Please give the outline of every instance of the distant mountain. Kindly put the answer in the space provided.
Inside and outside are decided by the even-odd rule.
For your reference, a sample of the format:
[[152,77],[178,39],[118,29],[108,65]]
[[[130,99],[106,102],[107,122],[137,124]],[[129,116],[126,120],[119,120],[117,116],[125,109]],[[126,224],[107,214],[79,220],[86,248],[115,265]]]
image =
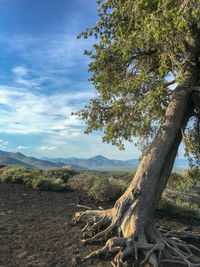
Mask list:
[[72,165],[78,166],[82,168],[90,169],[95,170],[131,170],[135,169],[135,165],[134,167],[133,164],[129,164],[128,162],[120,160],[111,160],[101,155],[98,155],[87,159],[79,158],[71,157],[73,158],[56,158],[58,159],[52,158],[45,158],[53,162],[62,162],[66,164],[67,165]]
[[[24,164],[24,168],[26,166],[30,168],[47,169],[62,167],[62,166],[66,164],[60,163],[55,163],[50,161],[42,160],[32,157],[28,157],[23,154],[19,152],[15,153],[11,152],[7,152],[3,151],[0,150],[0,165],[4,163],[1,163],[1,160],[5,162],[4,165],[15,165],[22,166],[22,162]],[[8,158],[7,160],[4,158]],[[5,159],[2,159],[3,158]],[[14,161],[15,160],[17,161]]]
[[52,158],[44,157],[42,158],[41,159],[41,160],[50,161],[56,163],[66,163],[66,165],[69,161],[76,160],[83,160],[83,158],[72,157],[68,158],[59,158],[61,157],[57,158]]
[[[92,170],[136,170],[139,165],[140,161],[137,159],[132,159],[124,161],[120,160],[111,160],[101,155],[99,155],[86,159],[73,157],[71,158],[45,158],[45,159],[56,163],[57,162],[62,162],[66,164],[67,165],[73,165]],[[186,159],[176,159],[174,167],[174,171],[181,172],[186,168],[188,167],[188,164]]]
[[[113,171],[124,170],[136,170],[139,164],[140,163],[138,159],[132,159],[124,161],[120,160],[109,159],[101,155],[94,156],[87,159],[74,157],[68,158],[48,158],[38,159],[34,157],[28,157],[23,154],[19,152],[15,153],[2,151],[0,149],[0,165],[7,165],[9,164],[23,166],[21,165],[31,168],[48,169],[59,168],[67,165],[68,166],[75,169],[79,169],[100,170],[100,171],[107,170]],[[182,172],[186,168],[188,168],[188,163],[186,159],[176,159],[173,171]]]
[[14,165],[23,167],[28,168],[34,168],[34,166],[30,165],[16,159],[9,157],[0,157],[0,165]]

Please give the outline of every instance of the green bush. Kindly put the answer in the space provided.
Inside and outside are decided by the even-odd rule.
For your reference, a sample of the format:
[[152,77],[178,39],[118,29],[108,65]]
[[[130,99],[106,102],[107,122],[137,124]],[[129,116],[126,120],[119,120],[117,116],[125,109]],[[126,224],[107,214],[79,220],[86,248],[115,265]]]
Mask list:
[[35,189],[43,190],[48,191],[62,191],[66,189],[66,182],[68,178],[69,177],[74,173],[72,172],[68,173],[68,171],[56,170],[47,170],[47,171],[35,169],[28,169],[23,167],[11,166],[7,166],[5,167],[0,169],[0,181],[3,182],[19,183],[24,184]]
[[160,202],[158,208],[158,210],[164,211],[166,214],[171,215],[179,216],[183,217],[187,217],[191,219],[195,218],[196,219],[200,220],[200,213],[198,205],[187,202],[184,202],[180,199],[175,200],[177,201],[171,200],[173,199],[163,197]]
[[176,173],[177,172],[172,172],[170,176],[167,184],[167,188],[168,188],[179,191],[183,191],[184,185],[185,184],[181,182],[184,182],[181,180],[183,180],[181,175]]
[[195,219],[200,220],[200,218],[199,203],[191,202],[186,199],[185,199],[178,195],[170,195],[165,192],[164,192],[162,196],[161,200],[159,203],[158,210],[164,211],[164,212],[170,216],[179,216],[184,217],[190,219]]
[[38,189],[44,191],[62,191],[66,188],[66,184],[63,183],[62,179],[49,179],[43,176],[40,176],[32,180],[32,185],[33,189]]
[[95,175],[93,175],[87,172],[83,172],[74,176],[68,180],[68,184],[72,189],[84,192],[88,192],[93,184],[94,179]]
[[167,188],[168,188],[179,191],[186,192],[190,191],[193,184],[196,184],[199,179],[200,181],[200,168],[196,167],[195,168],[187,169],[185,169],[183,173],[180,175],[174,172],[171,174],[167,184]]
[[114,178],[107,175],[95,175],[87,172],[83,172],[78,175],[76,175],[69,180],[68,184],[72,189],[77,190],[84,193],[88,196],[93,198],[99,201],[111,201],[117,199],[125,190],[127,186],[125,184],[122,179],[118,180]]
[[11,166],[7,166],[5,167],[0,169],[0,179],[2,182],[6,182],[21,183],[23,182],[23,179],[21,177],[22,173],[25,172],[26,169],[22,167]]
[[110,197],[113,196],[113,188],[109,182],[108,178],[103,176],[96,176],[98,177],[94,177],[93,183],[88,193],[88,195],[92,197],[97,200],[102,201],[106,201],[110,200]]

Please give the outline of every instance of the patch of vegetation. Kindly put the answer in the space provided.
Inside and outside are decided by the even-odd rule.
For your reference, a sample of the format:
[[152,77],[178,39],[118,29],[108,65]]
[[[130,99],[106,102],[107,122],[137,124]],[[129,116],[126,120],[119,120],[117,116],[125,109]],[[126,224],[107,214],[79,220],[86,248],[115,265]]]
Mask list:
[[30,169],[26,168],[17,166],[4,166],[6,167],[0,169],[0,181],[3,182],[7,182],[24,184],[35,189],[37,189],[45,191],[62,191],[66,189],[67,187],[67,182],[70,177],[74,174],[74,171],[70,170],[59,169],[49,170]]
[[168,181],[167,188],[172,189],[177,191],[186,192],[190,191],[192,186],[196,184],[199,179],[200,181],[200,168],[196,167],[189,169],[185,169],[183,173],[181,175],[174,172],[170,175],[170,177]]
[[[85,195],[94,199],[95,200],[105,202],[114,201],[118,199],[125,191],[129,185],[135,173],[133,172],[106,172],[102,173],[98,172],[82,172],[76,175],[75,175],[68,180],[68,185],[73,189],[85,194]],[[184,201],[181,197],[177,196],[175,198],[164,193],[161,200],[159,205],[158,210],[162,211],[170,215],[179,215],[193,219],[200,219],[199,205],[195,204],[188,201]],[[168,184],[168,188],[179,191],[188,191],[191,187],[192,183],[196,181],[196,178],[192,178],[188,175],[194,174],[194,170],[185,170],[183,174],[184,177],[176,173],[172,173]]]
[[87,196],[91,197],[96,200],[104,202],[107,202],[115,200],[125,191],[128,185],[122,178],[118,178],[118,179],[113,176],[109,176],[108,174],[93,174],[89,172],[83,172],[76,175],[69,179],[68,184],[72,189],[77,190],[81,192],[84,192]]
[[200,220],[200,212],[199,207],[197,204],[184,201],[178,197],[174,200],[174,199],[168,196],[164,193],[162,198],[159,204],[158,209],[159,211],[163,211],[164,212],[170,216],[177,216],[177,215],[182,217],[187,218],[190,220],[194,220],[195,219]]
[[[114,172],[91,172],[85,171],[79,172],[69,169],[57,169],[49,170],[29,169],[24,167],[14,166],[6,166],[0,169],[0,182],[9,182],[13,183],[24,184],[34,189],[46,191],[63,191],[70,187],[71,189],[76,190],[95,200],[103,202],[112,202],[116,200],[125,192],[135,173],[135,172],[124,171]],[[164,193],[159,205],[158,210],[166,212],[169,214],[181,214],[187,217],[200,219],[199,205],[187,201],[183,201],[179,196],[175,197],[175,198]],[[169,180],[168,188],[179,191],[186,191],[190,189],[192,183],[195,183],[199,178],[200,170],[192,169],[190,170],[185,170],[183,174],[172,173]]]
[[[162,196],[162,198],[157,209],[163,211],[170,215],[176,215],[178,214],[184,217],[187,217],[191,219],[200,219],[200,210],[199,212],[200,202],[195,204],[195,201],[193,201],[186,199],[184,193],[182,197],[182,195],[176,194],[172,195],[165,192],[164,192]],[[197,167],[189,169],[185,169],[183,173],[181,175],[174,172],[170,175],[170,177],[168,181],[167,188],[170,189],[180,192],[182,192],[186,193],[190,192],[192,185],[195,185],[200,178],[200,169]]]

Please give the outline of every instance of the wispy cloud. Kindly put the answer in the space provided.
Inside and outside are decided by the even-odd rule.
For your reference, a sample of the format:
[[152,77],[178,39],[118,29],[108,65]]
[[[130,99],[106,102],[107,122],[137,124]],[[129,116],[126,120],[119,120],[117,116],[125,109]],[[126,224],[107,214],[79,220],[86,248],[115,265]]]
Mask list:
[[19,145],[21,146],[16,147],[21,150],[25,149],[29,149],[29,147],[27,146]]
[[7,133],[19,133],[23,134],[40,133],[44,133],[69,136],[78,136],[81,132],[80,128],[85,124],[80,119],[70,114],[77,109],[76,105],[74,105],[74,101],[87,102],[92,93],[68,93],[64,94],[61,93],[48,95],[23,88],[4,86],[0,86],[0,103],[3,107],[0,124],[0,132]]
[[0,140],[0,148],[2,149],[6,149],[6,148],[9,143],[8,141]]
[[15,75],[20,77],[25,76],[28,74],[28,69],[26,67],[22,66],[17,66],[12,69],[12,70]]
[[71,112],[76,111],[88,103],[88,101],[94,94],[94,90],[87,80],[88,76],[87,71],[88,58],[82,54],[84,49],[92,45],[92,40],[77,40],[76,35],[79,33],[62,32],[58,34],[39,36],[24,34],[9,36],[4,35],[0,39],[0,43],[6,44],[7,52],[19,55],[21,64],[12,66],[11,71],[13,76],[9,78],[7,82],[0,86],[0,108],[1,114],[0,129],[0,133],[21,134],[37,134],[44,133],[70,137],[82,134],[82,128],[84,124],[78,117],[71,116]]
[[[87,47],[87,49],[92,48],[94,41],[92,38],[88,39],[77,39],[77,35],[80,33],[78,31],[74,33],[62,33],[58,34],[48,35],[42,38],[26,34],[23,34],[11,36],[0,36],[0,42],[6,45],[9,52],[21,53],[20,54],[21,59],[25,60],[33,65],[43,69],[43,71],[52,72],[63,73],[68,71],[72,71],[75,65],[79,67],[83,66],[87,67],[89,61],[89,57],[84,56],[84,51]],[[18,68],[14,71],[19,72],[23,72],[23,67]],[[48,68],[46,67],[48,62]]]
[[39,147],[39,150],[50,151],[57,149],[57,146],[43,146]]

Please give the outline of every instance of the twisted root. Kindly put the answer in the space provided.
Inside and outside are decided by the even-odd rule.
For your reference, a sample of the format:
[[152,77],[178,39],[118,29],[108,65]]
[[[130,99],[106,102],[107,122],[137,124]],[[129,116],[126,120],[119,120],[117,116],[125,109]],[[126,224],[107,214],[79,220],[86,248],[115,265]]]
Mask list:
[[[200,249],[195,246],[186,243],[181,240],[181,238],[191,237],[200,239],[199,233],[194,233],[183,231],[168,231],[162,228],[157,230],[155,227],[149,227],[148,230],[144,231],[142,235],[136,234],[133,233],[130,238],[120,237],[109,238],[104,247],[93,252],[84,258],[82,262],[95,257],[98,257],[103,254],[107,255],[108,252],[112,252],[117,249],[118,253],[111,263],[113,267],[121,267],[124,260],[130,257],[134,260],[133,265],[140,260],[140,267],[149,262],[153,267],[157,267],[162,263],[174,263],[186,265],[189,267],[200,267],[200,258],[196,255],[200,255]],[[94,234],[92,237],[82,240],[85,244],[91,242],[102,236],[106,236],[115,229],[119,230],[120,226],[120,217],[114,216],[113,209],[104,211],[100,210],[92,211],[80,212],[76,214],[73,220],[76,223],[82,220],[87,222],[86,226],[82,230],[85,236],[90,234]],[[96,234],[93,233],[102,229],[102,230]],[[141,253],[143,258],[141,260]]]

